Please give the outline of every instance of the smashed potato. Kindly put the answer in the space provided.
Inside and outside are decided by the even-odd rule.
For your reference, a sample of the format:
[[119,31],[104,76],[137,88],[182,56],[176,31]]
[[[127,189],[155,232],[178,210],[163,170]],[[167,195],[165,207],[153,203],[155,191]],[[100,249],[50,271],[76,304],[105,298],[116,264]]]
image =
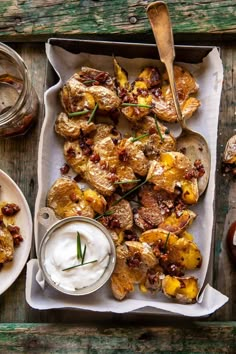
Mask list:
[[196,278],[194,277],[176,277],[168,275],[162,280],[162,289],[165,295],[167,296],[175,299],[182,303],[192,303],[196,302],[196,299],[199,292],[198,282]]
[[180,216],[177,216],[175,212],[174,212],[158,225],[158,227],[163,229],[169,232],[172,232],[176,234],[180,234],[182,232],[189,226],[190,226],[193,221],[196,217],[196,214],[192,211],[188,209],[182,211]]
[[184,268],[184,269],[191,270],[198,268],[201,266],[202,258],[200,250],[194,242],[187,240],[183,238],[180,238],[170,246],[169,244],[168,257],[169,262],[178,264],[180,266]]
[[194,167],[189,159],[183,154],[179,152],[165,152],[160,154],[160,158],[156,161],[152,161],[148,173],[147,179],[155,185],[154,189],[159,190],[163,189],[170,193],[174,192],[176,187],[180,187],[182,191],[181,195],[183,200],[187,204],[193,204],[197,203],[199,196],[197,180],[195,176],[195,171]]

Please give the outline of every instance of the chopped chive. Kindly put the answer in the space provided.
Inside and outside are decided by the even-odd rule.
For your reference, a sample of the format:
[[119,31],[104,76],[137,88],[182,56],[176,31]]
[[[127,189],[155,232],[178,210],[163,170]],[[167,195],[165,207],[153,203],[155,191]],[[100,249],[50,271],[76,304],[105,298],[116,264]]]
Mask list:
[[135,179],[137,180],[126,180],[114,182],[114,184],[124,184],[133,183],[137,183],[141,181],[140,179]]
[[81,233],[77,232],[77,259],[81,259],[82,257],[81,243],[81,239],[80,234]]
[[90,124],[93,119],[96,111],[98,107],[98,106],[97,102],[89,118],[87,123],[89,124],[89,122]]
[[141,104],[131,103],[122,103],[121,106],[131,106],[135,107],[148,108],[152,108],[152,106],[150,105]]
[[146,134],[143,134],[137,137],[133,138],[131,138],[131,142],[134,142],[139,140],[145,137],[149,136],[149,133],[144,133]]
[[86,114],[90,112],[90,110],[82,110],[84,111],[79,111],[71,113],[68,113],[68,116],[71,117],[78,116]]
[[63,269],[61,270],[64,271],[69,270],[74,268],[82,266],[93,263],[97,262],[97,260],[92,260],[94,261],[91,261],[83,263],[73,266]]
[[92,79],[91,80],[87,80],[82,83],[84,84],[89,84],[97,81]]
[[164,141],[164,139],[161,132],[157,119],[156,114],[154,118],[155,122],[156,128],[160,137],[162,142]]
[[114,202],[113,202],[112,206],[114,206],[118,204],[121,200],[125,198],[136,190],[138,189],[146,183],[149,181],[146,178],[144,181],[130,190],[121,197]]
[[109,210],[105,212],[106,213],[101,214],[96,217],[95,216],[95,220],[97,220],[104,216],[108,216],[114,214],[115,211],[113,210]]
[[164,246],[164,253],[166,253],[166,250],[168,241],[170,234],[170,232],[169,232],[166,238],[166,240]]
[[86,243],[83,250],[83,251],[81,263],[84,264],[84,262],[86,251],[86,247],[87,249]]

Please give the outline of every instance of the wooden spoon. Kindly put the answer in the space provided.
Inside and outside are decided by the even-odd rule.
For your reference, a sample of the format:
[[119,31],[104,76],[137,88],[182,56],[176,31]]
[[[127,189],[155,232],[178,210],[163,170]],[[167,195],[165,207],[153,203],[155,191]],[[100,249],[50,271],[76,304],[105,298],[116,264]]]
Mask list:
[[198,179],[199,196],[205,191],[209,180],[211,159],[208,145],[204,137],[198,133],[187,128],[184,118],[183,118],[178,99],[174,78],[174,73],[173,66],[175,55],[172,27],[167,6],[164,2],[160,1],[155,2],[151,3],[147,6],[147,15],[149,19],[156,42],[160,57],[160,59],[165,65],[168,75],[178,121],[182,129],[181,133],[177,138],[177,149],[180,151],[184,151],[184,153],[193,163],[197,160],[200,160],[204,167],[205,172],[203,176]]

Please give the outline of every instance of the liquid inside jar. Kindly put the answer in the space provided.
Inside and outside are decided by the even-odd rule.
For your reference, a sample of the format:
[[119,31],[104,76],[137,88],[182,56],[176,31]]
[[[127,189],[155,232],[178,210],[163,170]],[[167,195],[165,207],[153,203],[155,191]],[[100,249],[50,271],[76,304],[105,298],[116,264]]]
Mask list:
[[10,137],[18,135],[25,134],[31,126],[37,116],[39,104],[37,95],[28,77],[27,69],[22,59],[14,50],[2,43],[0,43],[0,137]]
[[0,114],[2,114],[6,112],[15,105],[23,88],[23,81],[10,75],[6,74],[0,76]]

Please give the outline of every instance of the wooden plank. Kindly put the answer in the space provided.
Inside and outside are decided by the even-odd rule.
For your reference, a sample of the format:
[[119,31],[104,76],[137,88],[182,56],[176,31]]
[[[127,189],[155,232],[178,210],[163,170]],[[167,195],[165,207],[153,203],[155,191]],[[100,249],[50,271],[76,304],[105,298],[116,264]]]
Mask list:
[[[86,0],[82,1],[72,0],[37,0],[33,1],[29,0],[6,0],[0,2],[0,12],[2,15],[0,19],[0,40],[22,40],[26,38],[37,39],[45,39],[52,36],[57,36],[100,35],[107,35],[118,34],[127,36],[129,34],[140,35],[140,41],[143,33],[151,33],[150,26],[146,16],[145,7],[152,1],[130,0],[118,0],[108,1],[104,0],[90,1]],[[184,33],[207,34],[225,34],[236,33],[236,26],[235,22],[236,14],[236,2],[231,0],[195,1],[180,1],[172,0],[167,2],[172,20],[175,34]]]
[[135,325],[135,326],[110,327],[105,326],[97,327],[81,327],[77,325],[44,324],[0,324],[0,352],[5,354],[18,352],[27,353],[99,353],[104,354],[127,353],[131,354],[136,353],[170,353],[174,352],[189,353],[235,353],[236,347],[236,322],[226,323],[211,323],[197,322],[181,328],[160,326],[150,326],[144,327]]

